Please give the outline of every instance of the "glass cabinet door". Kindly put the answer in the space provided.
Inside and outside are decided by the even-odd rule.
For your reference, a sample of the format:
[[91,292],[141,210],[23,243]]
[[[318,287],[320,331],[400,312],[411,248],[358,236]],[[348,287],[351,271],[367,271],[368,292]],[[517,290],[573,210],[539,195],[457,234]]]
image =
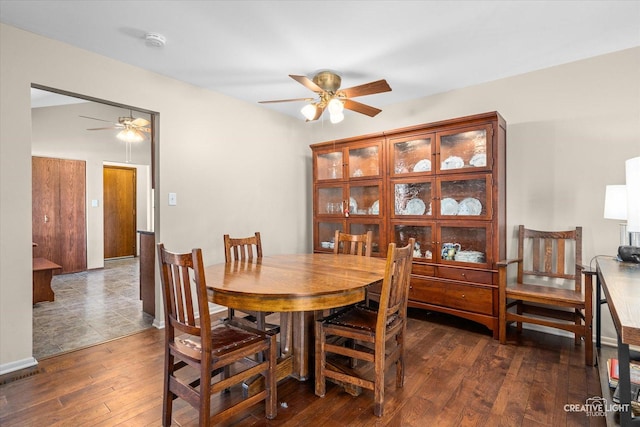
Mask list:
[[372,232],[372,255],[379,255],[381,250],[380,243],[380,238],[381,228],[378,223],[356,222],[349,222],[348,227],[350,234],[365,234],[371,230]]
[[359,178],[364,177],[369,178],[381,176],[382,146],[380,142],[376,142],[368,145],[350,148],[348,150],[348,178]]
[[412,173],[429,173],[433,170],[432,165],[432,143],[434,140],[434,134],[426,134],[424,135],[408,137],[392,140],[391,147],[391,168],[390,172],[392,176],[401,176]]
[[432,202],[434,194],[434,190],[432,180],[425,180],[406,180],[394,182],[392,188],[393,193],[391,199],[394,203],[392,217],[407,216],[431,217],[433,213],[432,210]]
[[439,149],[439,162],[438,166],[440,171],[466,171],[470,169],[488,169],[487,159],[491,159],[491,127],[489,125],[479,128],[475,128],[438,133],[437,137]]
[[477,265],[481,264],[485,265],[493,261],[487,258],[487,254],[491,254],[488,245],[490,241],[490,225],[482,224],[470,226],[459,225],[455,223],[450,224],[440,225],[438,229],[438,238],[439,246],[437,255],[439,260],[444,263],[469,263]]
[[350,184],[349,189],[349,215],[372,215],[379,216],[381,209],[381,186],[380,182],[376,181],[372,183],[359,185]]
[[414,225],[402,224],[395,224],[393,228],[392,242],[395,242],[399,246],[406,246],[410,238],[415,238],[414,251],[414,261],[422,260],[426,261],[430,261],[435,258],[434,252],[435,250],[435,242],[433,238],[433,228],[431,224]]
[[492,179],[490,174],[476,174],[474,175],[455,175],[455,178],[442,178],[438,180],[439,208],[437,211],[438,216],[442,218],[457,216],[467,216],[471,219],[489,219],[492,213],[491,198]]
[[317,176],[317,180],[339,180],[343,178],[343,154],[341,150],[336,151],[322,152],[318,153],[315,159],[315,163]]
[[343,186],[333,186],[323,186],[317,188],[317,210],[316,214],[321,215],[344,215],[344,201]]
[[315,232],[316,240],[314,243],[314,250],[333,251],[334,247],[334,242],[335,230],[339,230],[344,233],[344,221],[321,221],[316,224],[316,228]]

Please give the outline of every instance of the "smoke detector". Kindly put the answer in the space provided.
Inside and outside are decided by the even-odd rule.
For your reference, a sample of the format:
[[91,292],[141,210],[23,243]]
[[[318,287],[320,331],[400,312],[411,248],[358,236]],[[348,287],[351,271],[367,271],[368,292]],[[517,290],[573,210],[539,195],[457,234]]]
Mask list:
[[145,42],[147,46],[152,47],[162,47],[164,46],[166,42],[166,38],[162,35],[158,33],[147,33],[145,36]]

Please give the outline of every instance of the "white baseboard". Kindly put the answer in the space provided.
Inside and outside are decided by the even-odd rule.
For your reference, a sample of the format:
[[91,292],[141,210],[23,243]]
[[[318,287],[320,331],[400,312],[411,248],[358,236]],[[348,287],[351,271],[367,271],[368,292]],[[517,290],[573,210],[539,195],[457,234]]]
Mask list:
[[0,375],[2,375],[23,369],[29,368],[37,365],[38,363],[36,359],[32,357],[16,361],[15,361],[0,365]]

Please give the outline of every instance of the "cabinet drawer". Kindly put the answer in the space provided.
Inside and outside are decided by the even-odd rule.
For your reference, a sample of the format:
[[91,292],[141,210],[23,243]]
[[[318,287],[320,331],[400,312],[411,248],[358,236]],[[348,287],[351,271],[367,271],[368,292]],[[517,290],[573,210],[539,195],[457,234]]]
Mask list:
[[438,266],[437,269],[436,276],[442,278],[455,280],[485,284],[492,284],[492,272],[449,267]]
[[427,276],[431,277],[435,275],[435,266],[416,263],[413,263],[412,270],[412,274],[414,275]]
[[409,292],[409,299],[412,300],[426,302],[438,305],[446,306],[446,286],[444,283],[426,279],[412,277],[411,280]]
[[491,288],[486,288],[472,285],[468,285],[446,281],[439,281],[427,279],[412,278],[409,295],[409,299],[462,310],[493,315],[493,293]]

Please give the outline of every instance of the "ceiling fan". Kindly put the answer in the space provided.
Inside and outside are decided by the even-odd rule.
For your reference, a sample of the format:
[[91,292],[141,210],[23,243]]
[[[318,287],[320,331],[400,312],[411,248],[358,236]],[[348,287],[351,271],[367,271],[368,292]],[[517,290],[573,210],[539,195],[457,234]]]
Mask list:
[[283,102],[306,101],[311,103],[304,106],[301,111],[308,121],[314,121],[321,117],[325,109],[329,110],[331,123],[338,123],[344,118],[343,108],[373,117],[383,110],[355,101],[351,98],[391,91],[390,85],[384,79],[340,90],[341,77],[333,71],[324,70],[319,72],[311,79],[305,76],[293,75],[288,75],[307,88],[316,93],[317,98],[301,98],[265,101],[259,103],[274,103]]
[[80,115],[80,117],[110,123],[112,125],[107,127],[91,128],[86,130],[99,130],[120,129],[120,132],[116,136],[117,138],[127,142],[139,142],[145,139],[146,134],[150,133],[150,123],[148,120],[141,118],[135,118],[132,116],[132,112],[130,109],[130,116],[119,117],[117,123],[113,123],[112,121],[86,116]]

